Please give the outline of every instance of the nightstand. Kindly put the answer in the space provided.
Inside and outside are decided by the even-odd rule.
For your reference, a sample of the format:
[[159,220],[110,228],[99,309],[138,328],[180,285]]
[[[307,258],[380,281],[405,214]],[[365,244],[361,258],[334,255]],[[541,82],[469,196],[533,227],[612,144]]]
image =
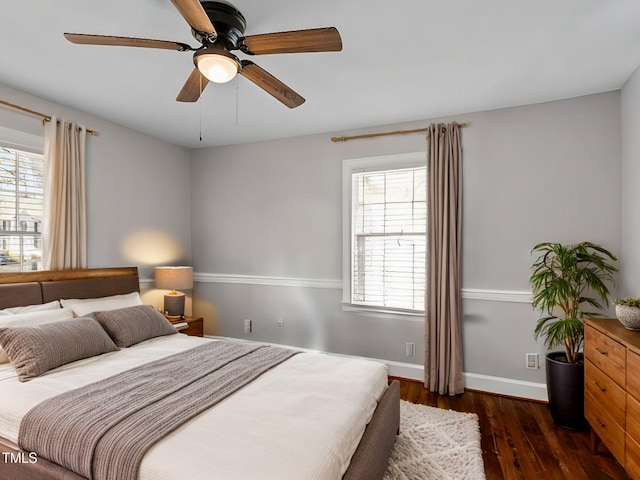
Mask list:
[[176,318],[168,318],[170,322],[175,324],[180,323],[186,322],[189,326],[178,331],[191,336],[204,337],[204,326],[203,317],[197,317],[185,316],[185,319]]

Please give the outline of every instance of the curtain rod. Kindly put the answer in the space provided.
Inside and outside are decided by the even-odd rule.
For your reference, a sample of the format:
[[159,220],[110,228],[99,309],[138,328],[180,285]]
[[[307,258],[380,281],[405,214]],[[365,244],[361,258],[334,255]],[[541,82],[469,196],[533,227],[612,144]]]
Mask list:
[[[376,137],[383,136],[396,135],[416,133],[428,132],[430,128],[423,128],[419,129],[405,130],[400,130],[389,132],[378,133],[366,134],[351,136],[335,137],[331,137],[331,142],[344,142],[349,140]],[[459,123],[458,126],[462,128],[468,126],[468,123]]]
[[[44,123],[51,121],[52,117],[48,115],[14,104],[10,103],[6,101],[0,100],[0,105],[26,113],[32,115],[40,117]],[[86,134],[95,136],[99,136],[99,132],[91,129],[86,129]]]

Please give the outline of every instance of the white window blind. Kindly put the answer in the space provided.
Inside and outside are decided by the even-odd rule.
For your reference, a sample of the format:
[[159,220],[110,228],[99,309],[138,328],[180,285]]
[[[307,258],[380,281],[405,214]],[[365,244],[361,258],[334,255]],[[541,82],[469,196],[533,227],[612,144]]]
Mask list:
[[41,238],[44,194],[43,163],[43,155],[5,147],[0,141],[0,271],[21,271],[42,269],[42,245]]
[[424,311],[426,243],[426,167],[374,171],[354,172],[351,177],[352,209],[351,227],[352,232],[351,265],[351,303],[357,305],[419,311]]

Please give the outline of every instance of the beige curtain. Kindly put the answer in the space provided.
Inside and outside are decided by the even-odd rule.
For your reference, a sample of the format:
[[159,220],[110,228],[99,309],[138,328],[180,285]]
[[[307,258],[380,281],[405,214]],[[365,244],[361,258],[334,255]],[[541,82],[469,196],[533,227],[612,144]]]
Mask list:
[[432,125],[429,128],[429,146],[427,162],[428,177],[427,276],[425,315],[425,386],[432,392],[452,395],[463,393],[461,325],[461,240],[462,198],[462,156],[458,123]]
[[45,270],[53,270],[86,268],[86,217],[85,194],[85,152],[86,128],[73,123],[53,118],[45,125],[45,158],[44,163],[45,191],[43,229],[43,262]]

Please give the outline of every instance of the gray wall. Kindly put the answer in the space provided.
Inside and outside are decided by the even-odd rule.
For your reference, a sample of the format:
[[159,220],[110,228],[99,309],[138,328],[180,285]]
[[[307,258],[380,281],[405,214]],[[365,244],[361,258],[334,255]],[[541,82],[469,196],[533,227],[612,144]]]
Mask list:
[[[86,149],[88,240],[88,267],[101,267],[125,265],[137,265],[143,278],[153,278],[152,265],[191,262],[189,171],[189,154],[188,150],[74,110],[0,85],[0,99],[48,114],[52,114],[81,123],[91,129],[98,130],[100,135],[96,137],[88,136]],[[42,122],[37,118],[0,107],[0,125],[38,135],[43,133]]]
[[[422,135],[386,137],[333,144],[329,134],[191,151],[192,243],[195,270],[200,273],[195,291],[195,312],[206,314],[206,333],[273,342],[420,365],[424,352],[422,319],[365,316],[341,310],[342,251],[341,166],[344,159],[423,151],[427,145]],[[607,93],[529,106],[461,115],[451,119],[471,123],[462,132],[464,163],[463,273],[465,373],[544,383],[544,370],[525,370],[525,352],[545,352],[531,337],[537,316],[526,302],[531,248],[539,241],[575,242],[588,240],[599,243],[616,253],[620,253],[620,92]],[[379,127],[378,131],[426,126],[431,120]],[[416,358],[405,358],[405,342],[416,342]],[[242,330],[245,317],[254,321],[254,333],[246,335]],[[284,329],[277,328],[277,318],[284,318]],[[361,133],[355,130],[336,135]]]
[[640,71],[636,71],[634,75],[628,80],[622,90],[621,97],[622,141],[622,206],[621,210],[622,246],[622,262],[620,274],[620,295],[626,297],[640,297],[640,149],[640,87]]
[[[194,310],[205,315],[207,333],[272,342],[419,365],[424,354],[423,323],[420,318],[375,316],[343,312],[341,305],[342,246],[341,165],[345,159],[424,151],[427,143],[421,135],[387,137],[333,144],[329,134],[190,151],[115,125],[110,122],[0,86],[0,98],[40,111],[73,119],[101,132],[87,141],[87,170],[89,225],[89,266],[139,265],[143,277],[151,278],[154,264],[193,262],[197,275]],[[544,370],[525,370],[524,353],[545,351],[532,337],[536,316],[527,300],[530,248],[539,241],[596,241],[619,254],[623,232],[625,265],[640,264],[637,248],[640,222],[631,208],[638,203],[631,176],[638,176],[640,147],[632,135],[640,126],[640,81],[637,74],[624,88],[622,105],[624,161],[621,167],[620,92],[614,92],[524,107],[461,115],[450,119],[471,123],[462,133],[464,156],[464,225],[463,272],[465,373],[544,383]],[[43,131],[38,119],[0,108],[0,125],[37,134]],[[623,285],[638,292],[640,266],[623,270]],[[377,131],[427,126],[427,121],[381,126]],[[416,357],[405,357],[405,342],[416,342]],[[243,334],[243,319],[254,321],[253,334]],[[622,206],[625,224],[621,227],[621,168],[625,177]],[[277,328],[277,319],[284,318],[284,329]],[[353,130],[336,135],[365,133]]]

